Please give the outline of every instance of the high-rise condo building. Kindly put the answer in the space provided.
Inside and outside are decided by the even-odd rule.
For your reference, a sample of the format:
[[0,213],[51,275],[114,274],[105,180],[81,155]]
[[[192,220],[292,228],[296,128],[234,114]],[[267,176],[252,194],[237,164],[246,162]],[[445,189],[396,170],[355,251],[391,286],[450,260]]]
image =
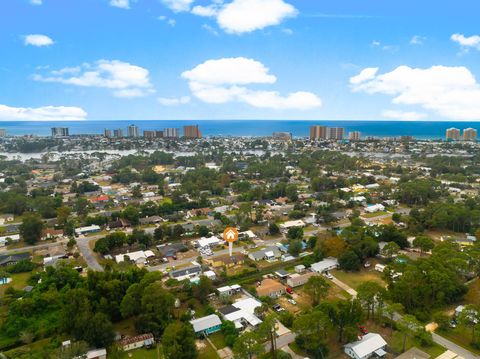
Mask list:
[[361,138],[361,133],[358,131],[352,131],[350,132],[349,133],[349,140],[356,141],[356,140],[360,140]]
[[132,124],[133,125],[128,126],[127,133],[128,133],[128,137],[139,137],[139,130],[137,126]]
[[179,129],[177,128],[165,128],[163,132],[163,136],[167,138],[178,138],[179,136]]
[[155,133],[155,137],[158,138],[162,138],[164,137],[164,133],[165,132],[161,131],[156,130]]
[[52,137],[68,137],[69,135],[69,128],[63,127],[53,127],[55,128],[51,128],[51,133]]
[[144,130],[143,133],[143,137],[146,138],[155,138],[156,136],[156,131],[148,130]]
[[0,137],[6,137],[7,134],[5,129],[0,129]]
[[199,129],[198,125],[191,125],[189,126],[184,126],[184,137],[187,138],[200,138],[202,137],[201,132]]
[[315,126],[311,126],[310,129],[310,138],[311,140],[322,139],[326,139],[327,137],[327,127],[325,126],[321,126],[317,125]]
[[115,129],[114,132],[114,137],[117,138],[122,138],[124,137],[123,130],[121,129]]
[[109,138],[113,137],[112,136],[112,130],[108,129],[104,129],[104,137]]
[[466,141],[476,141],[477,135],[477,130],[472,128],[468,128],[463,130],[463,140]]
[[456,128],[450,128],[446,130],[446,139],[449,140],[457,141],[460,140],[460,130]]
[[343,140],[342,139],[344,138],[344,128],[337,127],[333,127],[331,128],[327,128],[327,139]]

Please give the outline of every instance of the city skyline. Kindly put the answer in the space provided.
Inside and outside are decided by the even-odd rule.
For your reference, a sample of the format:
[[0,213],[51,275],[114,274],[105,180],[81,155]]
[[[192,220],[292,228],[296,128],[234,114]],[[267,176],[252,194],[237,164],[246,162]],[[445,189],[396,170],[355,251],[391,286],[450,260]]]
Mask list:
[[359,6],[350,0],[328,5],[289,0],[175,1],[70,1],[6,1],[0,7],[0,41],[5,54],[0,61],[0,121],[17,120],[160,120],[164,119],[191,120],[203,119],[342,120],[480,121],[480,87],[476,79],[479,73],[478,54],[480,43],[475,16],[480,6],[464,0],[454,4],[440,4],[428,1],[415,5],[415,13],[409,13],[409,2],[383,4],[370,0]]

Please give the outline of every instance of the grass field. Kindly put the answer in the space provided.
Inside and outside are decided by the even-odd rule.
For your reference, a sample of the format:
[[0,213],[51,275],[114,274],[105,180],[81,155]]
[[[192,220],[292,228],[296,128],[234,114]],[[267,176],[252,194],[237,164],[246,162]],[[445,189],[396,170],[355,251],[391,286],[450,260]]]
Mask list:
[[206,345],[205,346],[202,350],[199,351],[199,358],[202,359],[219,359],[219,357],[217,353],[209,343],[205,340],[202,342]]
[[332,274],[341,281],[348,285],[354,289],[357,289],[360,284],[367,281],[373,281],[378,283],[383,286],[387,285],[381,278],[381,274],[373,269],[368,270],[362,270],[359,272],[345,272],[341,270],[336,270],[332,271]]
[[221,332],[217,332],[210,335],[209,334],[209,339],[210,339],[217,349],[222,349],[226,347],[228,345],[226,345],[224,336]]
[[19,273],[10,275],[11,279],[12,277],[12,282],[6,285],[1,285],[0,288],[0,299],[4,294],[6,289],[13,286],[13,288],[18,290],[23,289],[26,285],[27,287],[27,282],[30,277],[32,273],[28,272],[29,273]]
[[138,359],[162,359],[163,357],[163,353],[160,345],[157,346],[159,347],[153,347],[150,349],[143,348],[127,352],[126,358]]
[[474,279],[468,286],[469,289],[467,293],[464,298],[465,302],[469,304],[471,304],[480,305],[480,280],[478,279]]

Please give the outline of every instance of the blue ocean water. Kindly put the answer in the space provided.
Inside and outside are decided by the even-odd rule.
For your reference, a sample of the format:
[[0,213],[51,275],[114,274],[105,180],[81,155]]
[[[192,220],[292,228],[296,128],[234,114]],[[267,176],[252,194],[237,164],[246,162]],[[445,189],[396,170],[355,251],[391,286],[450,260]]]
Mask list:
[[194,120],[190,121],[182,120],[134,121],[100,121],[88,120],[86,121],[64,122],[4,121],[0,123],[0,128],[5,129],[8,135],[31,135],[48,136],[51,132],[51,127],[68,127],[71,135],[88,134],[102,134],[104,129],[112,129],[122,128],[125,134],[128,125],[133,124],[137,125],[141,131],[146,130],[162,130],[168,127],[176,127],[181,128],[186,125],[198,124],[204,136],[269,136],[274,132],[289,132],[296,137],[304,137],[309,135],[309,128],[313,125],[323,125],[331,127],[344,127],[347,133],[351,131],[360,131],[362,137],[369,136],[413,136],[418,139],[441,139],[445,137],[445,129],[452,127],[462,129],[470,127],[476,128],[480,127],[480,123],[474,122],[444,121],[430,122],[378,121],[310,121],[274,120]]

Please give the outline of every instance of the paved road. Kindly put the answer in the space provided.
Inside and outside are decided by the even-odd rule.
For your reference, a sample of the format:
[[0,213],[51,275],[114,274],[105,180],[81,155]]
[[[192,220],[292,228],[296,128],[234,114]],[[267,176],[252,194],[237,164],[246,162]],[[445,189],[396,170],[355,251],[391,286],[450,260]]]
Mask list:
[[85,237],[81,237],[76,239],[78,247],[87,264],[89,268],[95,271],[104,271],[103,267],[99,264],[92,249],[89,246],[89,242],[96,239],[103,237],[103,236]]
[[480,357],[480,356],[476,355],[473,353],[462,347],[439,335],[435,333],[432,333],[432,337],[435,342],[440,345],[457,354],[465,359],[479,359]]
[[41,243],[36,245],[17,248],[11,249],[0,249],[0,255],[9,254],[34,250],[43,249],[52,247],[57,246],[66,242],[68,240],[62,240],[55,242]]
[[[160,270],[161,271],[173,266],[180,266],[189,263],[197,259],[195,257],[188,257],[190,258],[179,259],[171,262],[149,267],[147,269],[150,271],[156,271]],[[222,249],[224,250],[215,251],[213,256],[208,256],[197,253],[201,256],[206,259],[222,256],[229,254],[229,249]],[[264,240],[261,246],[269,246],[274,245],[285,238],[281,236],[276,238],[268,240]],[[232,253],[239,253],[246,248],[234,245]],[[313,231],[308,231],[304,233],[305,237],[313,235],[317,233],[317,230],[311,230]]]

